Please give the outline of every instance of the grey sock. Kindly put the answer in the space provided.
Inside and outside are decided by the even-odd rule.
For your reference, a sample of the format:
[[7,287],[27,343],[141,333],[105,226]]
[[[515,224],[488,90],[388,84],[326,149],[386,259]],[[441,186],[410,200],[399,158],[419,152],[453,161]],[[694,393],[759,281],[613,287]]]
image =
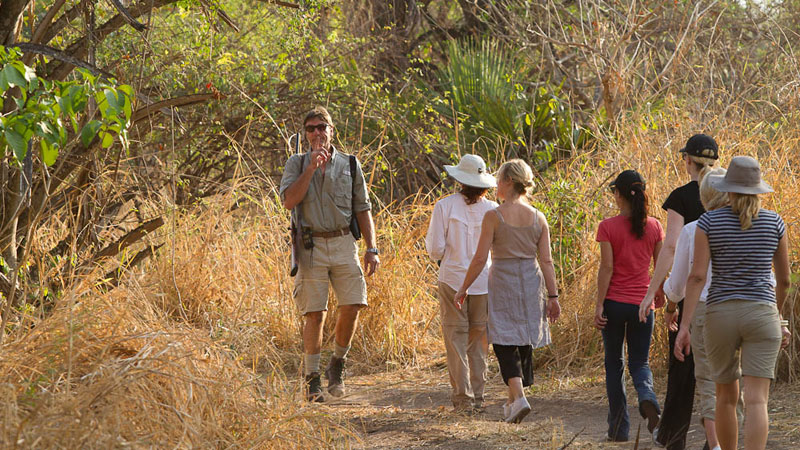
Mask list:
[[334,356],[338,358],[345,358],[347,354],[351,347],[350,345],[343,347],[335,343],[335,345]]
[[320,353],[315,354],[304,354],[304,369],[305,375],[309,375],[314,372],[320,373]]

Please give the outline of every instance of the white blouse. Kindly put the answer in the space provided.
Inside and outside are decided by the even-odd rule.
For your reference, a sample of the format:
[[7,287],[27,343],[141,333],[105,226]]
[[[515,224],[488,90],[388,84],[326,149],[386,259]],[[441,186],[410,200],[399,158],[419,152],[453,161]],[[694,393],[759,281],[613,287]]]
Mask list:
[[[483,198],[479,199],[475,204],[467,205],[464,196],[457,192],[440,200],[435,204],[426,238],[426,248],[431,258],[435,260],[441,260],[438,280],[455,290],[459,289],[463,282],[470,263],[476,251],[480,235],[482,221],[486,212],[498,207],[497,203]],[[489,258],[485,267],[467,291],[467,295],[480,295],[488,293],[488,269],[491,264],[491,258]]]
[[[693,263],[695,232],[698,223],[694,221],[685,225],[682,229],[676,245],[675,254],[671,271],[669,276],[665,282],[663,289],[667,297],[671,302],[676,303],[680,302],[685,296],[686,283]],[[705,302],[707,297],[712,275],[710,262],[709,264],[706,281],[699,298],[699,302]]]

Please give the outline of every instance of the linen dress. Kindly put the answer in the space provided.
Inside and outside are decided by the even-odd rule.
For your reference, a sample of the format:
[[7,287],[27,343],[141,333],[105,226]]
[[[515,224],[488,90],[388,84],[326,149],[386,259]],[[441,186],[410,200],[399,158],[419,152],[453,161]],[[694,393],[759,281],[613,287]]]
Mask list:
[[492,265],[489,272],[488,287],[489,294],[488,309],[488,341],[493,344],[523,346],[529,345],[536,348],[551,344],[550,332],[545,313],[546,299],[542,273],[537,258],[537,244],[542,231],[537,212],[537,219],[532,226],[517,227],[506,224],[499,210],[494,209],[500,222],[495,230],[492,245]]

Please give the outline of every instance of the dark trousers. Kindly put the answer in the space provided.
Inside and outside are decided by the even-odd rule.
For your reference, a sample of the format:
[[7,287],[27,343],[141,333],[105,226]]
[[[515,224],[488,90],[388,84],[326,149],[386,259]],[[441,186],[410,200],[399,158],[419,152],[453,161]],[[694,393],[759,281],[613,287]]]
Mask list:
[[533,376],[532,345],[521,346],[493,344],[493,348],[499,363],[501,375],[505,384],[508,385],[509,379],[517,377],[522,378],[523,388],[533,384]]
[[[695,387],[694,362],[692,354],[687,355],[682,363],[674,355],[674,349],[677,332],[669,332],[669,363],[666,395],[657,438],[658,442],[664,444],[668,450],[681,450],[685,448],[686,442],[686,437],[691,421]],[[680,325],[683,315],[683,300],[678,305],[679,310],[678,323]]]
[[628,369],[636,389],[641,413],[643,402],[651,402],[658,410],[658,404],[653,387],[653,379],[648,360],[653,328],[653,311],[648,314],[646,323],[640,322],[638,316],[639,306],[605,299],[604,312],[608,321],[602,332],[605,354],[606,386],[609,403],[608,424],[608,436],[614,440],[622,441],[628,439],[630,426],[624,380],[624,367],[623,346],[627,341],[628,359]]

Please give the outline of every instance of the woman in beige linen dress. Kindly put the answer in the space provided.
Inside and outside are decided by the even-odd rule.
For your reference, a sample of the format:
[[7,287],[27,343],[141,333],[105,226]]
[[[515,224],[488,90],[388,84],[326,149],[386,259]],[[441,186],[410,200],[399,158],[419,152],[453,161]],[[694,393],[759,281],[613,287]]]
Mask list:
[[[525,194],[533,184],[533,175],[529,165],[516,158],[504,164],[497,173],[497,197],[504,201],[499,207],[486,213],[483,221],[477,249],[468,269],[464,282],[453,299],[459,307],[464,299],[467,290],[477,277],[492,250],[492,265],[489,272],[488,337],[498,359],[502,376],[509,389],[508,401],[504,406],[504,421],[518,424],[530,411],[530,405],[524,395],[524,387],[533,384],[532,349],[547,345],[551,342],[547,319],[555,321],[560,313],[554,268],[551,255],[548,223],[543,214],[528,204]],[[545,285],[549,295],[545,296]]]

